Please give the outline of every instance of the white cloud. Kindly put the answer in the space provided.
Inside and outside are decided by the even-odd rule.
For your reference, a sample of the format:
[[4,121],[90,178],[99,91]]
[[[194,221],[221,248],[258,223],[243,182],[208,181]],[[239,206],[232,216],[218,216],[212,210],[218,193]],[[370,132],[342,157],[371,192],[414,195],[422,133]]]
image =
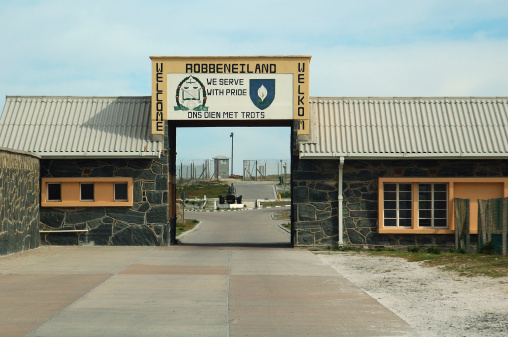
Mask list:
[[[49,1],[4,2],[0,10],[0,65],[0,106],[7,95],[149,95],[151,91],[150,55],[312,55],[311,70],[311,96],[508,96],[508,1],[398,0],[370,0],[356,1],[316,0],[311,2],[299,0],[287,1],[260,0],[247,2],[228,0],[207,1],[201,0],[177,1],[74,1],[55,0]],[[276,158],[289,156],[289,131],[260,128],[238,128],[236,167],[240,158]],[[229,155],[229,128],[201,129],[178,143],[186,145],[180,149],[179,157],[206,158],[220,154]],[[178,133],[184,134],[190,130],[182,130]]]
[[428,43],[417,43],[409,45],[382,47],[343,47],[321,50],[313,56],[311,63],[311,95],[318,96],[508,96],[508,41],[473,41],[471,42],[453,42],[432,44]]

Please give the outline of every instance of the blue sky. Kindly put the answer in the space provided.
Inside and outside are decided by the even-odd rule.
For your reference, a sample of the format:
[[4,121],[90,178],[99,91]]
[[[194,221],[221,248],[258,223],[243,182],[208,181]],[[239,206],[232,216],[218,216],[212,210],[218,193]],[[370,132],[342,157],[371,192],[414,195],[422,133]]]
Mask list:
[[[312,96],[508,96],[508,0],[484,1],[463,0],[449,1],[369,0],[341,1],[335,0],[293,1],[232,1],[226,0],[204,1],[63,1],[26,1],[0,0],[0,107],[4,105],[6,95],[87,95],[106,96],[151,95],[150,55],[311,55],[310,90]],[[211,158],[218,155],[230,155],[231,144],[230,131],[235,133],[235,174],[241,168],[243,159],[280,159],[289,157],[289,130],[269,128],[208,128],[204,129],[178,129],[178,160]]]

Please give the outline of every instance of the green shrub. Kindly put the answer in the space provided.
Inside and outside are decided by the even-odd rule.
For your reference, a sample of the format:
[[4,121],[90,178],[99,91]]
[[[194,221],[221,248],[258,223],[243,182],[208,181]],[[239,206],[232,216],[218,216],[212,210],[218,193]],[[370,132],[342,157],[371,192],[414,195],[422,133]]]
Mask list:
[[428,247],[426,251],[429,254],[434,254],[438,255],[441,254],[441,250],[437,247]]
[[494,246],[492,241],[489,241],[489,242],[485,244],[480,248],[479,253],[482,254],[490,255],[494,254]]
[[408,252],[412,253],[416,253],[420,251],[420,247],[418,246],[408,246],[407,249]]

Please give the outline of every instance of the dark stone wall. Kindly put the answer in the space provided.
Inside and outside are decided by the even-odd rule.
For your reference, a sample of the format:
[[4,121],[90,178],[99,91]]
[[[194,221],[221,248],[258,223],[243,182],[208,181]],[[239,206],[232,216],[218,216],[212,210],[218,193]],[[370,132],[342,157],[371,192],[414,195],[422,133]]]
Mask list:
[[[344,164],[343,180],[343,201],[344,243],[349,244],[388,245],[429,245],[446,246],[454,244],[454,235],[390,234],[378,234],[378,178],[385,177],[508,177],[508,160],[371,160],[346,160]],[[339,162],[335,160],[299,160],[294,172],[293,193],[296,245],[312,245],[337,244],[338,238],[337,207],[338,203],[337,192]],[[324,214],[322,210],[329,210]]]
[[[168,217],[168,156],[161,156],[161,158],[133,159],[41,160],[41,178],[48,177],[133,177],[133,207],[108,207],[54,208],[42,207],[40,213],[41,229],[89,229],[89,235],[82,234],[79,238],[80,243],[87,241],[99,245],[167,245]],[[79,241],[77,234],[51,233],[42,235],[43,244],[75,244]],[[90,169],[90,174],[84,174],[84,169]]]
[[0,148],[0,255],[5,255],[39,247],[40,243],[39,228],[39,158],[31,155],[8,151]]
[[294,245],[326,245],[337,244],[338,238],[338,161],[330,160],[294,160],[292,177],[293,185],[292,197],[293,199],[293,205],[292,209],[294,222]]

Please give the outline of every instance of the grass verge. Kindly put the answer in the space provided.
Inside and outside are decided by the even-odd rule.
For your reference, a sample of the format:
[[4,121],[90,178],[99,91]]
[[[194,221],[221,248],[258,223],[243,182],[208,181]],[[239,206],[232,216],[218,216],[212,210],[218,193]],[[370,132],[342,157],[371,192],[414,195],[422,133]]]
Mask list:
[[177,222],[176,227],[176,236],[178,236],[183,233],[192,229],[199,223],[199,221],[194,219],[185,219],[185,223],[179,222]]
[[177,185],[177,190],[176,192],[178,196],[182,193],[186,193],[188,197],[194,197],[203,198],[204,194],[209,198],[217,198],[221,195],[226,195],[228,190],[228,184],[211,182],[210,183],[188,184],[181,184]]
[[438,248],[434,247],[416,249],[409,246],[407,251],[399,250],[378,248],[378,249],[363,250],[353,247],[340,247],[334,246],[332,247],[327,247],[323,250],[336,251],[348,251],[359,254],[363,254],[373,256],[387,256],[391,257],[402,258],[410,262],[420,262],[423,267],[438,267],[444,270],[456,272],[461,276],[472,277],[476,276],[497,277],[508,277],[508,256],[478,254],[455,252],[441,252]]

